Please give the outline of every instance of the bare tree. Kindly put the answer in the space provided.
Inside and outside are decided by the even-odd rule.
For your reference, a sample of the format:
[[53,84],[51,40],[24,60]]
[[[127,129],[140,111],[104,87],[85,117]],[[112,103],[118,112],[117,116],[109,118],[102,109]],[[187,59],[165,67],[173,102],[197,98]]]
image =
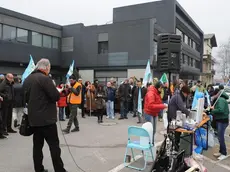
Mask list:
[[228,42],[220,46],[219,47],[218,55],[217,60],[216,66],[217,68],[221,74],[223,79],[225,79],[230,78],[230,40],[229,38]]

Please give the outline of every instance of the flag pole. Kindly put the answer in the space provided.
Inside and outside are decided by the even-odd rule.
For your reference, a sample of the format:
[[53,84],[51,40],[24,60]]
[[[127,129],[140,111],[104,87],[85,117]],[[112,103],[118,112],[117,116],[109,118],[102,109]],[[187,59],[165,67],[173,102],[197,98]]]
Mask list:
[[[213,107],[214,107],[219,99],[223,93],[225,88],[221,91],[221,92],[213,105]],[[230,80],[228,80],[227,84],[224,86],[227,86],[228,85]]]

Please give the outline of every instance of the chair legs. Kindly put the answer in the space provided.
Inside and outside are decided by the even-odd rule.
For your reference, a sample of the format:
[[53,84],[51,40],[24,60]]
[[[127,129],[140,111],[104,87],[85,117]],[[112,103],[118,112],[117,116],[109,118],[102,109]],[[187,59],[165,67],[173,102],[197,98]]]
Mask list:
[[126,149],[124,159],[124,164],[126,164],[126,158],[128,150],[127,146]]
[[133,161],[135,161],[135,158],[134,153],[132,148],[131,147],[132,157],[133,157]]
[[[145,160],[144,167],[142,168],[138,168],[131,165],[127,165],[126,161],[126,157],[128,150],[128,148],[126,148],[125,156],[124,159],[124,163],[126,167],[137,170],[141,171],[145,170],[145,167],[146,169],[149,154],[151,151],[151,155],[153,162],[154,160],[154,158],[152,148],[150,148],[148,152],[145,152],[144,150],[143,156],[144,154],[143,158],[144,156],[144,162]],[[135,161],[134,153],[132,147],[131,150],[133,161]]]
[[150,148],[151,155],[152,157],[153,162],[154,160],[154,158],[152,148]]

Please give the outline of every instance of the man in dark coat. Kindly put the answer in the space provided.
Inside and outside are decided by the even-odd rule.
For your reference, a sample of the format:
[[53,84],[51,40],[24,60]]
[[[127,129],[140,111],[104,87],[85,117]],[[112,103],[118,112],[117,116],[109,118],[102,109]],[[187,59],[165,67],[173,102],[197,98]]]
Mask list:
[[44,145],[44,141],[45,139],[49,147],[54,168],[54,172],[66,172],[64,165],[61,158],[61,150],[59,146],[59,141],[56,122],[57,122],[57,113],[56,102],[60,99],[60,94],[56,88],[52,80],[48,75],[50,71],[50,63],[48,59],[41,59],[37,64],[35,70],[24,82],[23,86],[25,93],[25,98],[28,105],[28,117],[30,126],[32,126],[34,131],[33,138],[33,154],[34,166],[35,172],[48,172],[48,170],[45,170],[42,162],[43,160],[43,154],[42,150]]
[[4,100],[2,105],[3,111],[3,119],[4,135],[8,135],[8,133],[15,133],[17,132],[12,129],[12,113],[14,97],[13,82],[14,84],[14,76],[10,73],[9,72],[6,76],[6,78],[1,82],[0,87],[0,94],[3,98]]
[[120,101],[120,107],[121,115],[119,119],[120,120],[124,119],[128,119],[127,115],[128,111],[128,102],[130,101],[131,97],[131,88],[128,82],[130,81],[127,79],[126,79],[123,84],[121,84],[118,90],[118,94]]
[[22,114],[23,116],[24,104],[24,93],[22,84],[19,82],[19,78],[15,78],[15,84],[13,85],[14,89],[14,97],[15,95],[14,100],[13,111],[14,127],[18,127],[21,122]]

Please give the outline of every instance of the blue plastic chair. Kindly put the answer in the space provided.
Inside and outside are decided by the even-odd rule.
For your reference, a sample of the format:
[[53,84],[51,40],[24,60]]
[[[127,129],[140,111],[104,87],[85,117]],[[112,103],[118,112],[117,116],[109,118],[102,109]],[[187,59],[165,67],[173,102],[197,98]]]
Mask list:
[[[147,152],[144,159],[145,161],[145,163],[143,168],[138,168],[134,166],[128,165],[126,163],[126,158],[128,151],[128,149],[131,149],[132,156],[134,163],[135,161],[135,156],[133,150],[133,149],[137,149],[143,151],[149,151],[151,152],[152,160],[154,160],[152,149],[153,145],[151,142],[150,137],[148,131],[143,128],[139,127],[131,126],[128,129],[128,140],[126,148],[126,150],[124,158],[124,163],[126,167],[141,171],[145,169],[147,164],[148,154]],[[149,144],[145,145],[146,146],[140,145],[140,142],[135,141],[131,140],[131,136],[145,137],[149,138]]]

